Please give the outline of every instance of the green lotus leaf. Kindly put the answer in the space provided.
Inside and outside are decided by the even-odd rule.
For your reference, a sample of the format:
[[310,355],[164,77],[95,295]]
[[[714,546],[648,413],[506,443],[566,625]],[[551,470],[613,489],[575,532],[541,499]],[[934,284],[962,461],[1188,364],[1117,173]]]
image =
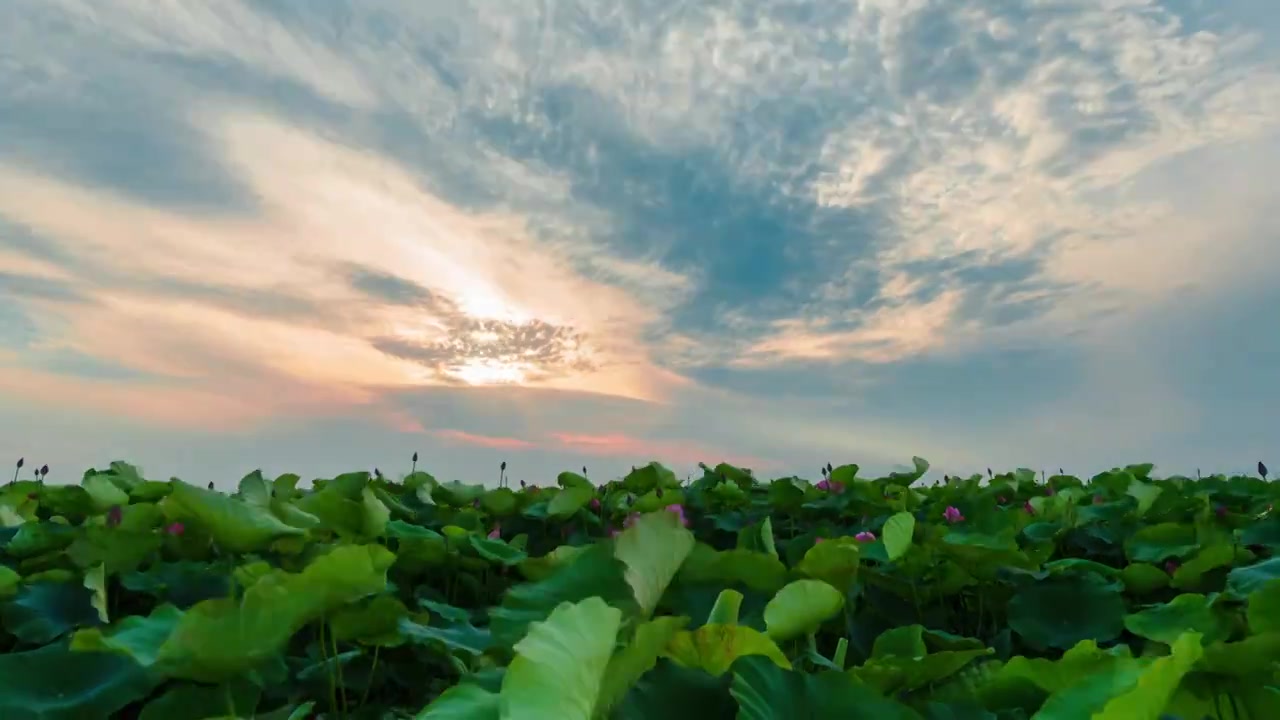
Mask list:
[[172,519],[199,526],[210,534],[219,546],[234,552],[247,552],[261,549],[280,537],[303,534],[302,530],[283,523],[266,508],[248,504],[217,492],[194,487],[174,479],[171,493],[163,502],[163,509]]
[[694,547],[694,536],[680,524],[680,518],[670,512],[657,512],[642,516],[615,540],[615,555],[626,566],[625,577],[642,612],[647,615],[653,612],[666,589],[676,575]]
[[779,642],[815,632],[822,623],[836,615],[843,608],[845,601],[844,595],[825,581],[802,578],[783,587],[766,606],[764,616],[768,634],[772,639]]
[[592,720],[607,667],[613,652],[622,613],[596,596],[576,603],[563,603],[554,610],[545,621],[533,623],[528,632],[514,647],[516,654],[503,679],[499,696],[500,716],[503,720]]

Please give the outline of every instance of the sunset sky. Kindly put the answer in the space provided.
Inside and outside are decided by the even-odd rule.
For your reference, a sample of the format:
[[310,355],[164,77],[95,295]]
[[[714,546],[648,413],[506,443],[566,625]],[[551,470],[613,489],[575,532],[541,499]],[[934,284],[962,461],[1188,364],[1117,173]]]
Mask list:
[[252,468],[322,477],[377,466],[390,476],[408,471],[411,452],[439,478],[493,482],[504,459],[513,478],[546,484],[570,467],[602,480],[655,458],[686,474],[701,460],[811,477],[829,460],[886,472],[921,454],[942,474],[1022,466],[1089,474],[1122,463],[1152,461],[1164,472],[1247,471],[1260,459],[1280,465],[1280,20],[1274,0],[710,0],[694,2],[533,0],[4,0],[0,19],[0,451],[52,469],[50,480],[77,480],[84,469],[126,458],[154,476],[231,486]]

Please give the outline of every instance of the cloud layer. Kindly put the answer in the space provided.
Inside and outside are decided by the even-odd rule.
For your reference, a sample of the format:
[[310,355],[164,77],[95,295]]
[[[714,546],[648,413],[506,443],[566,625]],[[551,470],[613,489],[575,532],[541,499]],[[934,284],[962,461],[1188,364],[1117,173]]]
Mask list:
[[1090,471],[1146,458],[1171,471],[1247,468],[1275,447],[1273,400],[1280,390],[1273,169],[1280,160],[1280,23],[1264,0],[821,1],[412,3],[405,0],[187,3],[132,0],[12,0],[0,15],[0,331],[0,429],[12,449],[72,469],[126,456],[157,472],[228,483],[255,466],[323,475],[424,453],[442,474],[480,479],[503,457],[533,482],[586,462],[608,475],[657,457],[683,469],[724,459],[787,474],[835,459],[884,469],[920,453],[951,473],[1011,464]]

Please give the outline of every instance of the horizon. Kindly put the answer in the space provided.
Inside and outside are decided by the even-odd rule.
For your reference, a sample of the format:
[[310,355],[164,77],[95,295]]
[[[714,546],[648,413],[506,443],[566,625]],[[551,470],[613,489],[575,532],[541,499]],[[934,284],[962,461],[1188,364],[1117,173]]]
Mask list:
[[1160,475],[1250,471],[1278,447],[1280,250],[1275,168],[1280,166],[1280,16],[1267,1],[1138,0],[1042,3],[729,0],[656,9],[643,2],[530,4],[227,0],[215,6],[123,0],[10,0],[0,13],[0,452],[50,466],[59,483],[115,460],[229,491],[251,469],[315,478],[409,461],[443,480],[477,481],[501,460],[542,486],[581,465],[610,478],[655,459],[678,473],[726,461],[765,477],[812,476],[813,465],[855,463],[876,476],[928,458],[931,478],[1021,467],[1090,476],[1114,467],[1152,461]]

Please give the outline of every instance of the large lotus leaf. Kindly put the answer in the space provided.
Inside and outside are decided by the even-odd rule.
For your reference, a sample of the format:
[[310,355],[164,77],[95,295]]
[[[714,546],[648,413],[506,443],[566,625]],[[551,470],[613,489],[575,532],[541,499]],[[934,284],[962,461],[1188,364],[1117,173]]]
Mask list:
[[615,540],[615,556],[626,565],[625,578],[632,589],[638,606],[645,615],[653,612],[665,591],[694,547],[694,536],[680,524],[680,519],[674,513],[658,512],[642,516]]
[[429,645],[435,642],[450,650],[474,656],[482,654],[494,646],[493,636],[489,630],[476,628],[468,620],[457,620],[447,621],[439,625],[425,625],[413,619],[404,618],[399,621],[398,630],[402,636],[416,643]]
[[1273,580],[1280,579],[1280,557],[1274,557],[1251,565],[1236,568],[1230,571],[1227,576],[1226,588],[1228,592],[1240,598],[1245,598],[1254,592],[1261,589]]
[[244,716],[262,718],[262,714],[253,714],[263,690],[244,680],[221,686],[209,686],[184,683],[173,685],[161,695],[147,703],[138,716],[138,720],[205,720],[221,716],[228,711],[229,705]]
[[1135,595],[1146,595],[1169,586],[1171,581],[1170,575],[1154,565],[1143,563],[1134,563],[1126,566],[1121,573],[1121,578],[1128,592]]
[[0,565],[0,600],[7,599],[16,595],[22,582],[22,575],[8,566]]
[[551,518],[562,519],[571,517],[588,504],[595,495],[594,489],[586,486],[574,486],[570,485],[557,491],[549,503],[547,509],[547,516]]
[[363,487],[361,495],[361,505],[362,533],[364,538],[380,538],[385,536],[387,523],[390,519],[390,511],[387,507],[376,495],[370,487]]
[[518,566],[527,559],[526,553],[501,540],[491,539],[474,534],[468,534],[467,542],[479,555],[487,560],[507,566]]
[[841,590],[846,589],[857,575],[863,551],[858,540],[851,537],[838,537],[814,544],[805,554],[797,568],[800,573],[824,581]]
[[122,586],[130,591],[148,594],[184,609],[203,600],[228,596],[230,580],[225,574],[213,571],[209,563],[185,561],[170,563],[155,563],[143,571],[136,571],[122,574],[119,579]]
[[738,531],[737,549],[768,554],[778,558],[771,518],[766,516],[761,522],[753,524]]
[[470,682],[464,682],[447,689],[416,716],[414,720],[501,720],[499,695]]
[[698,583],[742,584],[759,591],[773,593],[786,584],[787,567],[775,556],[765,553],[738,549],[718,551],[703,543],[695,543],[677,576],[678,581]]
[[557,477],[557,483],[561,488],[576,487],[583,487],[590,488],[594,493],[594,486],[589,479],[584,476],[574,472],[561,472]]
[[486,492],[481,498],[481,507],[488,513],[496,517],[506,517],[515,513],[518,505],[517,497],[514,491],[509,488],[496,488]]
[[654,667],[672,638],[687,625],[689,617],[664,616],[642,623],[636,627],[633,636],[610,659],[604,674],[596,708],[598,713],[604,713],[612,709],[643,676]]
[[1126,490],[1126,494],[1134,498],[1137,502],[1135,513],[1138,517],[1144,516],[1156,501],[1163,491],[1162,487],[1149,483],[1143,482],[1135,478]]
[[[155,503],[143,502],[137,502],[121,508],[120,521],[116,529],[127,532],[147,532],[155,529],[164,523],[164,513]],[[106,518],[101,518],[104,525]]]
[[1231,620],[1211,604],[1212,599],[1200,594],[1180,594],[1166,603],[1148,608],[1124,618],[1125,627],[1133,634],[1155,641],[1172,644],[1187,631],[1201,633],[1205,642],[1210,643],[1226,639],[1231,631]]
[[162,537],[153,532],[125,530],[121,528],[109,528],[102,526],[89,526],[84,529],[84,533],[77,538],[67,550],[68,556],[80,569],[104,565],[107,576],[130,572],[141,566],[145,560],[163,545]]
[[1094,640],[1082,640],[1056,660],[1015,656],[997,671],[997,676],[1003,680],[1025,679],[1048,693],[1055,693],[1073,686],[1096,674],[1118,673],[1123,668],[1132,665],[1135,661],[1127,645],[1119,645],[1105,650],[1099,649]]
[[680,631],[673,636],[665,651],[665,656],[686,667],[699,668],[714,676],[724,675],[738,658],[750,655],[763,655],[782,668],[791,669],[791,664],[776,643],[765,634],[747,626],[708,624],[691,631]]
[[[354,497],[349,497],[344,486],[326,485],[321,490],[307,494],[292,502],[293,506],[304,513],[319,519],[319,526],[332,531],[341,537],[349,539],[361,538],[364,528],[364,509],[360,490],[356,492]],[[290,526],[296,524],[306,528],[304,517],[299,516],[287,516],[281,515],[288,518]]]
[[200,681],[217,682],[249,670],[274,657],[293,634],[305,624],[360,598],[380,592],[386,587],[386,572],[395,557],[382,546],[340,546],[315,560],[300,574],[271,571],[245,590],[241,600],[221,599],[206,600],[190,608],[159,651],[159,660],[172,668],[173,676]]
[[646,493],[656,488],[666,489],[679,487],[680,483],[673,472],[658,462],[652,462],[644,466],[634,469],[623,478],[622,485],[629,491],[640,494]]
[[44,485],[38,492],[39,502],[41,506],[52,514],[70,517],[95,514],[95,501],[83,486],[67,485],[56,486],[50,485]]
[[86,571],[84,575],[83,585],[91,594],[90,601],[97,613],[100,621],[105,624],[109,622],[106,576],[104,565],[99,565]]
[[237,494],[241,500],[252,505],[263,506],[269,505],[273,494],[273,484],[267,481],[260,470],[255,470],[242,478],[238,485]]
[[728,691],[732,675],[715,677],[695,668],[688,668],[664,658],[659,660],[654,669],[644,675],[613,711],[610,720],[651,720],[656,717],[665,720],[707,720],[711,718],[734,718],[738,707]]
[[768,635],[774,640],[779,642],[815,632],[825,621],[833,617],[843,608],[845,601],[844,595],[826,582],[821,580],[803,579],[793,582],[782,588],[766,606],[764,616]]
[[333,638],[339,642],[356,641],[366,645],[395,646],[404,642],[399,627],[400,620],[408,616],[409,611],[400,600],[390,595],[379,595],[364,603],[341,608],[336,611],[328,618],[329,628]]
[[1150,661],[1131,660],[1087,677],[1077,683],[1050,696],[1037,714],[1037,718],[1089,718],[1093,720],[1156,720],[1160,718],[1183,678],[1204,652],[1200,637],[1194,633],[1187,633],[1172,644],[1172,654]]
[[922,720],[922,716],[908,706],[882,696],[868,686],[860,683],[845,673],[833,671],[810,674],[785,670],[762,657],[744,657],[733,664],[733,679],[730,692],[739,705],[738,720],[795,720],[799,718],[838,718],[850,720]]
[[114,653],[76,653],[61,644],[53,644],[31,651],[0,654],[0,716],[8,720],[83,720],[87,718],[108,718],[129,704],[148,696],[155,684],[155,679],[143,668],[128,658]]
[[1280,579],[1267,582],[1248,595],[1247,617],[1250,631],[1256,635],[1267,633],[1280,632]]
[[141,666],[149,668],[156,665],[160,649],[183,617],[183,612],[169,603],[156,606],[149,616],[128,616],[105,628],[92,628],[76,632],[71,641],[71,649],[78,652],[112,652],[126,655]]
[[915,691],[950,678],[958,673],[970,663],[980,658],[993,655],[995,651],[989,648],[967,650],[945,651],[917,657],[890,656],[870,659],[859,667],[849,671],[850,675],[885,694]]
[[269,508],[274,515],[286,524],[303,530],[318,527],[323,524],[321,519],[301,509],[291,501],[280,497],[270,499]]
[[90,499],[94,511],[100,513],[105,512],[111,507],[128,505],[130,498],[128,493],[120,488],[107,477],[102,475],[93,475],[84,477],[82,484]]
[[20,526],[4,548],[5,553],[11,557],[22,559],[33,557],[68,547],[78,535],[76,528],[52,522],[27,522]]
[[155,481],[148,480],[141,483],[129,490],[129,496],[132,502],[157,502],[168,496],[172,491],[172,486],[169,482]]
[[1053,577],[1022,587],[1008,604],[1008,626],[1033,647],[1066,649],[1085,639],[1109,641],[1118,637],[1124,629],[1125,603],[1119,582],[1107,582],[1094,575],[1082,577]]
[[471,485],[456,481],[437,484],[431,491],[431,497],[437,504],[458,508],[470,505],[475,501],[481,498],[486,492],[486,488],[482,485]]
[[1203,659],[1197,666],[1196,670],[1226,677],[1257,678],[1270,675],[1276,663],[1280,663],[1280,632],[1270,632],[1261,634],[1252,635],[1236,642],[1214,644],[1206,648]]
[[908,512],[900,512],[889,518],[885,523],[881,532],[881,536],[888,559],[894,561],[906,554],[911,546],[915,529],[915,516]]
[[503,679],[500,695],[500,717],[504,720],[592,720],[607,666],[613,653],[622,613],[596,596],[577,603],[564,603],[557,607],[545,621],[532,624],[526,636],[514,646],[516,654]]
[[166,513],[175,519],[202,526],[221,548],[235,552],[249,552],[263,548],[279,537],[304,534],[302,530],[285,524],[273,515],[267,508],[248,504],[217,492],[194,487],[173,479],[171,494],[162,502]]
[[1125,549],[1130,562],[1162,563],[1167,559],[1186,556],[1196,552],[1200,546],[1196,530],[1193,525],[1168,522],[1141,528],[1126,540]]
[[93,605],[93,593],[80,582],[32,582],[23,587],[15,597],[3,606],[2,614],[4,627],[12,634],[25,642],[40,645],[47,644],[79,627],[92,627],[99,624],[98,612]]
[[514,645],[525,633],[530,623],[546,619],[554,609],[564,602],[574,603],[597,595],[613,606],[626,609],[636,608],[632,589],[625,579],[626,565],[616,558],[611,543],[600,542],[588,547],[551,572],[548,576],[539,581],[517,585],[507,591],[500,607],[490,609],[490,626],[496,641],[507,646]]
[[1176,588],[1185,590],[1198,588],[1202,583],[1204,574],[1221,567],[1229,567],[1234,563],[1236,555],[1236,549],[1231,543],[1216,543],[1203,548],[1193,557],[1179,566],[1172,576],[1171,585]]

